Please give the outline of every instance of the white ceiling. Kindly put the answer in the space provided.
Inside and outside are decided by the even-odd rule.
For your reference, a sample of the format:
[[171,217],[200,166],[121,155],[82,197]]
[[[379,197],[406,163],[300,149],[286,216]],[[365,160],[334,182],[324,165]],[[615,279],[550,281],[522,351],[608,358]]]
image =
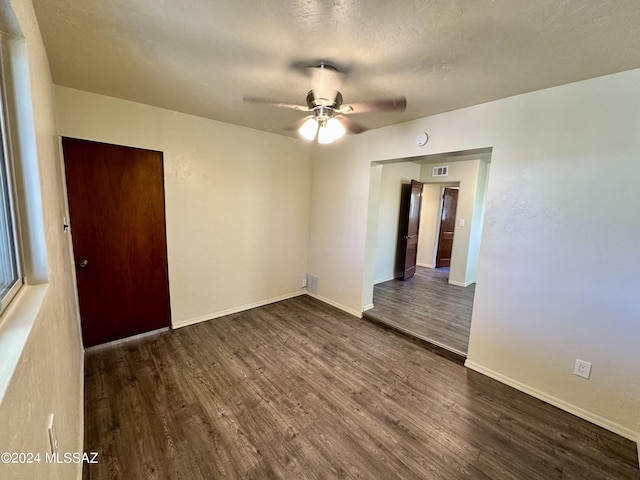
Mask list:
[[629,0],[355,0],[33,0],[56,84],[111,96],[286,135],[296,135],[284,129],[305,114],[263,105],[243,104],[242,95],[270,97],[301,104],[310,87],[308,78],[291,64],[328,60],[351,70],[342,91],[346,103],[405,94],[408,105],[405,112],[366,114],[351,118],[371,129],[540,89],[640,67],[640,0]]

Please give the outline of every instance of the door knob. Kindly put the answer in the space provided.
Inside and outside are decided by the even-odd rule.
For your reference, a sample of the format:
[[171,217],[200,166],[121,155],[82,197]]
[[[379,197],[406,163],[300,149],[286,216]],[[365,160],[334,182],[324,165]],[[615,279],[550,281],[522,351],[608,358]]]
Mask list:
[[89,263],[87,259],[80,260],[78,264],[80,268],[86,268],[88,264]]

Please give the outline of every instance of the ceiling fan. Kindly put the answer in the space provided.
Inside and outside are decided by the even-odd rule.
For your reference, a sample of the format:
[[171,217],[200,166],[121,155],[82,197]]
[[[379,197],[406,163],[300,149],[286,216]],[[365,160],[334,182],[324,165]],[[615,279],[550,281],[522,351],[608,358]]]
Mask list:
[[300,120],[296,126],[301,136],[311,141],[317,139],[318,143],[325,144],[330,143],[348,133],[356,134],[368,130],[345,116],[380,111],[404,111],[406,107],[406,100],[404,96],[392,98],[347,104],[343,104],[343,98],[340,89],[346,74],[333,65],[322,62],[316,65],[304,67],[312,78],[312,89],[307,93],[305,105],[291,103],[259,97],[243,96],[244,102],[268,104],[281,108],[285,108],[310,113],[307,117]]

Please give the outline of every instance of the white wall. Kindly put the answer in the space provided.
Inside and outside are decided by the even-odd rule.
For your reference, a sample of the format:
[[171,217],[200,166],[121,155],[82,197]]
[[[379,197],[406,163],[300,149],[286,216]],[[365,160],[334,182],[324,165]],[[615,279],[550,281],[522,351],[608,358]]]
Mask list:
[[361,159],[369,147],[359,142],[348,141],[350,137],[346,137],[341,142],[322,146],[330,148],[317,148],[314,155],[311,192],[312,196],[308,272],[318,277],[319,298],[355,315],[360,316],[363,306],[371,306],[373,291],[372,283],[364,286],[364,278],[373,283],[373,274],[365,275],[365,258],[372,260],[376,257],[367,246],[367,231],[371,229],[371,222],[367,214],[371,171],[371,158],[367,161],[350,161],[351,158]]
[[489,173],[490,165],[484,161],[480,161],[478,165],[478,175],[475,194],[473,211],[469,228],[469,245],[467,253],[467,258],[465,274],[465,284],[475,283],[480,253],[480,249],[482,238],[482,233],[484,224],[485,206],[485,199]]
[[[379,203],[383,164],[373,164],[371,168],[369,191],[367,223],[366,224],[366,236],[365,259],[362,298],[363,311],[373,308],[373,295],[375,279],[375,272],[377,241]],[[359,314],[357,311],[352,313]]]
[[[31,251],[28,269],[29,283],[46,283],[37,287],[31,287],[27,292],[37,290],[44,295],[41,303],[35,303],[37,309],[32,318],[16,318],[18,312],[24,312],[25,297],[34,297],[28,293],[15,300],[1,323],[0,337],[17,332],[7,332],[5,328],[17,326],[16,320],[20,320],[22,329],[27,323],[30,328],[27,339],[0,406],[0,452],[39,452],[43,455],[48,451],[47,418],[50,413],[54,413],[60,452],[82,451],[82,354],[72,272],[72,263],[69,252],[68,237],[62,230],[62,217],[66,215],[54,114],[52,85],[48,63],[31,3],[27,0],[11,0],[11,4],[25,39],[24,46],[25,56],[19,60],[28,70],[28,74],[17,72],[22,89],[30,90],[32,103],[22,98],[22,111],[29,119],[31,129],[20,146],[24,162],[37,165],[38,174],[26,179],[30,195],[29,202],[36,200],[37,205],[29,205],[32,216],[34,209],[38,211],[39,221],[31,217],[29,221],[40,223],[42,227],[42,238],[33,238],[33,232],[28,233]],[[81,465],[48,465],[43,461],[38,464],[5,464],[0,466],[0,476],[5,480],[36,478],[44,480],[81,478]],[[40,185],[29,185],[29,179],[37,178],[39,173]],[[10,3],[4,0],[0,5],[4,14]],[[37,189],[41,191],[42,203],[37,201],[38,194],[31,196]],[[30,129],[23,122],[22,134]],[[40,226],[31,223],[36,231]]]
[[429,268],[435,268],[439,230],[439,226],[441,218],[441,212],[442,184],[427,184],[423,185],[423,195],[421,211],[420,229],[419,238],[417,264]]
[[[309,267],[320,276],[319,294],[352,311],[361,311],[363,302],[365,260],[370,162],[421,155],[493,147],[469,351],[468,365],[588,418],[635,440],[640,432],[640,305],[638,301],[640,253],[640,209],[631,206],[640,205],[640,70],[635,70],[518,96],[364,133],[315,151]],[[571,374],[576,357],[594,363],[590,380]],[[419,131],[429,132],[430,140],[426,147],[417,147],[413,140]]]
[[420,165],[409,162],[382,165],[382,171],[378,202],[378,210],[376,250],[374,273],[374,284],[391,280],[402,274],[396,267],[397,244],[400,219],[400,210],[402,191],[402,185],[410,184],[412,180],[419,180],[421,169]]
[[55,86],[59,135],[164,151],[168,260],[172,325],[181,326],[302,293],[301,282],[306,272],[309,225],[311,163],[309,146],[300,140],[63,87]]

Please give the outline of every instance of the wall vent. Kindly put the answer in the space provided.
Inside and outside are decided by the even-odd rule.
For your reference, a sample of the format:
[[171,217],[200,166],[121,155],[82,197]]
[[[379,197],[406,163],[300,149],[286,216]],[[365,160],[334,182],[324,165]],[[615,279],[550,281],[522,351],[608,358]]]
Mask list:
[[318,294],[318,277],[311,275],[307,274],[306,277],[306,285],[307,291],[314,294]]
[[435,166],[437,167],[433,167],[432,177],[439,177],[448,176],[448,166]]

